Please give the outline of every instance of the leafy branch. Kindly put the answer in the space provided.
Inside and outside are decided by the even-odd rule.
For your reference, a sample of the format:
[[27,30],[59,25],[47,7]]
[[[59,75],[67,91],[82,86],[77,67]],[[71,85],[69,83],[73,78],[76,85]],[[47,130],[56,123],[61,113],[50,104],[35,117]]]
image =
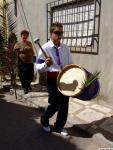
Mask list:
[[89,75],[89,76],[83,84],[83,87],[88,87],[89,85],[93,83],[94,80],[95,82],[96,78],[97,80],[100,74],[100,71],[95,71],[93,74]]

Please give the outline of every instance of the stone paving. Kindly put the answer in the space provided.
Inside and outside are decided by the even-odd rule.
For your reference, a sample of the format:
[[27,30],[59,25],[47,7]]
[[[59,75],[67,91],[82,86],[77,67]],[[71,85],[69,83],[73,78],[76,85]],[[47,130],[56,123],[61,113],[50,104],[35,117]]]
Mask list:
[[[69,140],[73,143],[81,143],[77,145],[79,145],[81,150],[91,150],[89,149],[96,150],[101,150],[98,148],[113,148],[113,116],[113,111],[110,107],[106,107],[99,104],[98,104],[96,100],[94,99],[90,101],[83,101],[76,98],[74,98],[70,97],[69,109],[69,113],[68,118],[66,125],[67,129],[71,127],[76,127],[74,128],[76,132],[80,132],[77,128],[81,129],[86,132],[90,134],[92,137],[91,139],[87,138],[86,139],[74,137],[72,136],[73,137]],[[20,106],[25,106],[30,107],[30,109],[34,107],[37,110],[41,109],[40,108],[44,110],[47,106],[48,105],[47,98],[48,100],[48,95],[46,87],[38,84],[36,84],[33,88],[33,92],[29,92],[28,94],[24,95],[22,90],[20,88],[17,88],[17,98],[16,100],[14,93],[13,95],[5,94],[5,98],[9,104],[8,103],[9,107],[11,103]],[[55,117],[55,115],[51,121],[50,119],[50,123],[52,126]],[[35,121],[39,124],[40,124],[39,120],[39,116]],[[33,111],[29,112],[27,109],[26,112],[28,111],[29,115]],[[42,141],[44,137],[42,133]],[[23,134],[24,130],[23,133],[21,130],[21,134]],[[20,139],[21,135],[19,135]],[[11,126],[7,127],[10,128],[10,127]],[[43,147],[42,150],[44,150]],[[21,110],[20,113],[21,115]],[[28,136],[31,137],[33,136]],[[83,146],[85,145],[86,147]],[[31,148],[27,149],[28,150]]]
[[[78,126],[84,130],[91,134],[97,133],[99,132],[103,134],[104,136],[113,141],[113,109],[109,108],[111,107],[106,107],[99,104],[97,102],[95,99],[88,101],[83,101],[76,98],[74,98],[70,97],[69,109],[69,113],[67,123],[77,126]],[[24,99],[30,106],[37,107],[41,107],[46,108],[48,103],[47,104],[48,94],[46,90],[46,87],[44,86],[36,85],[38,86],[33,89],[33,92],[27,93],[29,94],[24,95],[22,90],[18,90],[17,92],[18,98],[19,100]]]

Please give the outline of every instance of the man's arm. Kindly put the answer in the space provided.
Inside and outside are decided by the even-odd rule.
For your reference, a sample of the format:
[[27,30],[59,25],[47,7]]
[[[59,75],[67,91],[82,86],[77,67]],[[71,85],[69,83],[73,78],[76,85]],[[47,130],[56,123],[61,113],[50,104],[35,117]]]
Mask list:
[[46,58],[45,59],[41,50],[39,50],[39,54],[38,55],[36,69],[40,72],[46,72],[49,66],[50,67],[53,63],[50,57]]

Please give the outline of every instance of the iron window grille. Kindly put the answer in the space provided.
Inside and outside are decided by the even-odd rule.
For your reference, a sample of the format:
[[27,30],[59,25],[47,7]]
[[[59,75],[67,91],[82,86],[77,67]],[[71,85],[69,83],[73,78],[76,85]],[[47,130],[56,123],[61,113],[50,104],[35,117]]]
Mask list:
[[66,0],[68,1],[60,0],[56,0],[58,1],[51,2],[47,4],[47,40],[49,40],[49,31],[50,25],[54,22],[61,22],[63,25],[64,34],[63,35],[62,42],[66,44],[70,47],[71,51],[71,52],[89,54],[98,54],[99,50],[99,32],[100,20],[101,0]]

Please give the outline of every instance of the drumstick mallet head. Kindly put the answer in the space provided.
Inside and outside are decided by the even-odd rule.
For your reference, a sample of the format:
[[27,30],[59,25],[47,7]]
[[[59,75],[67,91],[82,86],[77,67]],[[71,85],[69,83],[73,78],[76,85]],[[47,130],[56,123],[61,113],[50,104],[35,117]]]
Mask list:
[[39,38],[36,38],[32,41],[36,44],[38,44],[40,40]]
[[44,54],[45,58],[49,58],[48,57],[46,53],[41,46],[39,42],[41,40],[39,38],[35,38],[33,41],[36,45],[37,43],[40,49],[41,49],[43,54]]

